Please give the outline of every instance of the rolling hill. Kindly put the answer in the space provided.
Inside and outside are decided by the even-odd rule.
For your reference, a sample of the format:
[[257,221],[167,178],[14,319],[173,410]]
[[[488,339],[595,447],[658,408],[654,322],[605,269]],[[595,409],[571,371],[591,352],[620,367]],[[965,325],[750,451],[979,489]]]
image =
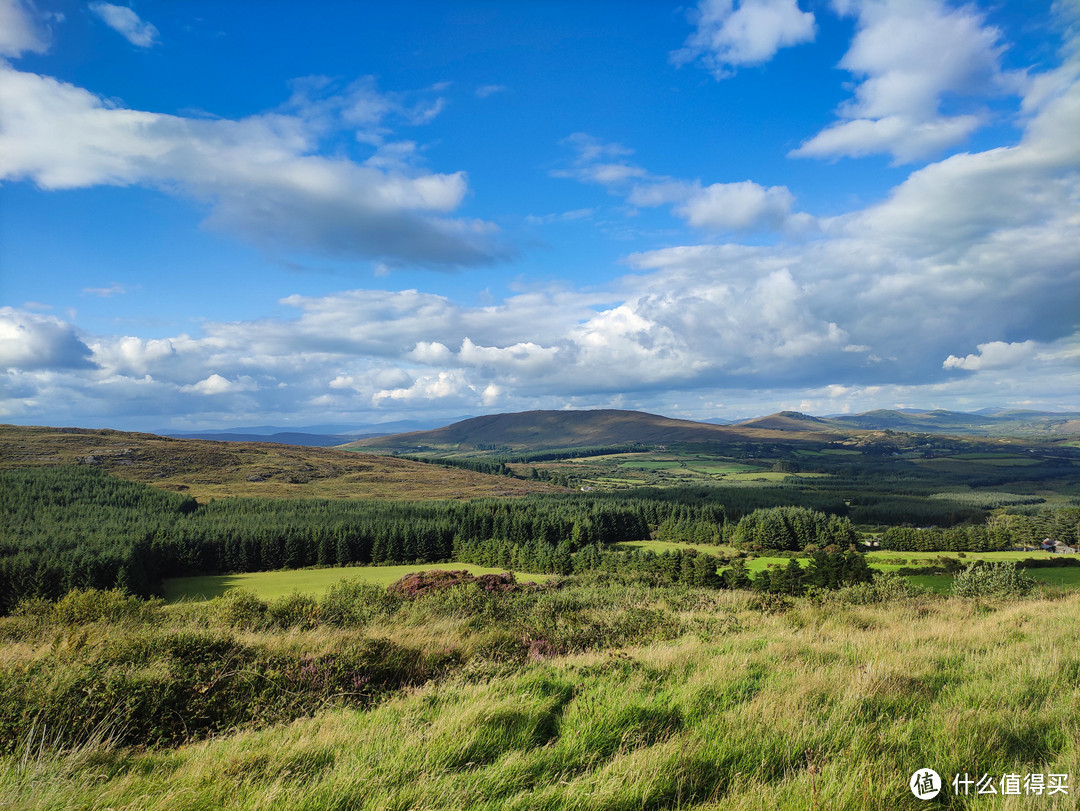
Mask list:
[[843,415],[825,418],[825,422],[834,427],[954,435],[1003,436],[1059,435],[1080,433],[1080,414],[996,409],[985,409],[978,413],[957,412],[942,410],[917,411],[905,410],[875,410],[856,415]]
[[87,465],[98,467],[122,478],[190,494],[200,500],[232,496],[418,499],[437,499],[517,496],[560,489],[550,485],[379,456],[362,456],[333,449],[250,442],[228,442],[164,437],[152,434],[102,430],[0,425],[0,469],[26,466]]
[[790,440],[832,441],[852,432],[850,427],[835,427],[814,418],[796,419],[777,416],[782,424],[770,423],[732,426],[690,421],[633,411],[604,409],[577,411],[532,411],[472,418],[439,429],[358,440],[341,447],[348,450],[409,452],[438,450],[461,451],[502,449],[516,451],[521,450],[633,444],[655,445],[682,442],[783,439]]

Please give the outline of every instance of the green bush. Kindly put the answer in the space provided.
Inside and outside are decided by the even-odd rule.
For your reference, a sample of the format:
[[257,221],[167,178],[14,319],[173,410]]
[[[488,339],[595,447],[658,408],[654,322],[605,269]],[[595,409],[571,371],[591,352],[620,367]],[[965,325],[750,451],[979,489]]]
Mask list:
[[843,587],[833,592],[827,592],[826,599],[841,603],[855,605],[864,605],[914,597],[926,594],[926,590],[914,585],[904,577],[891,572],[880,572],[875,574],[872,582],[863,582]]
[[963,597],[1021,597],[1031,592],[1036,586],[1035,581],[1016,565],[1016,561],[983,562],[977,561],[969,565],[954,578],[952,590],[955,595]]
[[271,601],[268,605],[268,615],[275,626],[282,628],[302,628],[309,629],[318,626],[320,619],[320,606],[317,599],[311,595],[293,591],[293,594]]
[[219,600],[219,615],[227,625],[248,630],[252,630],[265,628],[269,623],[268,604],[249,590],[241,588],[227,591]]
[[96,622],[151,622],[159,618],[163,603],[160,599],[145,600],[120,590],[74,589],[55,602],[39,598],[29,598],[19,603],[12,613],[17,616],[32,617],[45,622],[67,625],[81,625]]
[[390,594],[387,589],[377,585],[343,578],[339,583],[330,587],[320,601],[320,615],[322,622],[341,627],[363,627],[376,620],[386,618],[393,614],[402,601],[400,597]]

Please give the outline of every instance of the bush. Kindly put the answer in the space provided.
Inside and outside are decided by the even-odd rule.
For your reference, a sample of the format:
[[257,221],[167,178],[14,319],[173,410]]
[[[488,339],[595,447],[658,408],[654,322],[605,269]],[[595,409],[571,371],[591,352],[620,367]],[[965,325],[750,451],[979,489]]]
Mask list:
[[34,617],[44,621],[67,625],[79,625],[104,621],[117,623],[127,621],[145,623],[158,619],[163,602],[159,599],[148,601],[119,590],[76,589],[70,591],[55,603],[39,598],[31,598],[21,602],[12,613],[17,616]]
[[895,573],[880,572],[875,574],[873,581],[853,584],[836,590],[827,598],[841,603],[853,605],[866,605],[900,599],[906,599],[926,594],[927,591],[916,586],[905,578]]
[[267,603],[248,590],[243,588],[227,591],[220,599],[220,615],[226,625],[251,630],[264,628],[269,624],[268,609]]
[[978,561],[969,565],[954,578],[952,590],[955,595],[963,597],[1021,597],[1031,592],[1036,587],[1036,582],[1016,565],[1016,561],[984,562]]
[[270,602],[268,606],[268,614],[274,624],[279,627],[286,628],[295,627],[309,629],[318,626],[320,618],[320,606],[316,598],[308,594],[294,592],[289,595]]
[[376,585],[343,578],[339,583],[330,587],[320,601],[320,615],[323,622],[332,625],[362,627],[378,619],[389,617],[401,603],[401,598]]

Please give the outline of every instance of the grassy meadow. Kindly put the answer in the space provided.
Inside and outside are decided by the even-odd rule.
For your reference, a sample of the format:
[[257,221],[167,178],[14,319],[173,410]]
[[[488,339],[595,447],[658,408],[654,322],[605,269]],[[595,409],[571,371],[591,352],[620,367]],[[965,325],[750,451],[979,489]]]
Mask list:
[[[164,581],[164,598],[168,603],[212,599],[234,589],[246,589],[264,600],[283,597],[294,592],[321,596],[330,588],[344,581],[386,586],[415,571],[436,569],[460,571],[464,570],[474,575],[499,573],[506,570],[463,563],[431,564],[427,563],[377,566],[320,568],[171,578]],[[531,581],[541,583],[552,579],[553,575],[516,573],[519,582]]]
[[[395,601],[373,586],[333,591],[301,612],[240,596],[195,604],[130,607],[99,600],[1,618],[4,729],[19,732],[0,759],[0,806],[29,809],[543,809],[911,809],[927,807],[907,790],[910,774],[928,766],[947,776],[961,772],[1074,774],[1080,751],[1080,658],[1074,644],[1080,593],[1043,595],[1025,600],[974,600],[844,589],[822,601],[765,599],[753,593],[571,583],[555,591],[487,594],[466,588]],[[186,697],[191,719],[231,711],[242,721],[228,726],[179,729],[169,743],[144,747],[134,731],[172,696]],[[952,808],[1076,808],[1072,796],[950,798]],[[106,686],[121,680],[141,690],[139,700],[112,707],[81,690],[90,671]],[[19,689],[39,697],[28,718],[11,718],[11,697]],[[204,667],[198,658],[208,645],[229,652],[230,661]],[[248,686],[260,666],[258,683],[275,683],[254,696]],[[333,681],[350,656],[345,688]]]

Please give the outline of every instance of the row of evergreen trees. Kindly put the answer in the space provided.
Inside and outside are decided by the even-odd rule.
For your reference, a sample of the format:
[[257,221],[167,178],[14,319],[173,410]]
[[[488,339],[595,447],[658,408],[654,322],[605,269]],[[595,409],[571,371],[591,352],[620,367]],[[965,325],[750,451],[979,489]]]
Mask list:
[[751,576],[741,560],[736,560],[733,566],[724,572],[724,581],[728,588],[751,588],[756,591],[796,596],[801,596],[811,587],[834,590],[848,585],[873,581],[873,572],[862,554],[851,551],[829,552],[819,550],[811,555],[809,565],[805,568],[795,559],[790,559],[786,566],[771,566]]
[[1002,514],[992,516],[983,524],[963,525],[949,528],[900,526],[887,528],[880,541],[882,549],[927,552],[950,551],[990,551],[1038,545],[1046,538],[1075,546],[1080,539],[1080,508],[1063,508],[1014,508]]
[[858,541],[859,537],[849,519],[801,507],[789,507],[785,506],[756,510],[740,519],[732,535],[733,542],[741,548],[788,551],[801,551],[811,546],[822,547],[833,545],[844,548]]

